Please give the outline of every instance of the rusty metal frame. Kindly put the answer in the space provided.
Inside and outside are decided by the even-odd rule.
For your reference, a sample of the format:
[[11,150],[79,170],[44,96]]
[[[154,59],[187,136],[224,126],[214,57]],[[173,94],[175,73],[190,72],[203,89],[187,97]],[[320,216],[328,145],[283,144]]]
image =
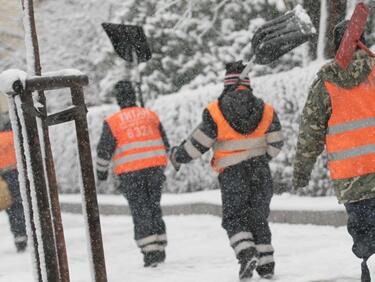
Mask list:
[[[13,88],[16,94],[20,96],[22,111],[17,112],[18,116],[24,121],[26,136],[18,136],[27,140],[29,149],[29,159],[32,165],[28,167],[34,178],[36,201],[39,217],[41,242],[38,242],[38,237],[31,234],[37,251],[40,243],[42,247],[46,269],[47,281],[53,281],[70,282],[69,271],[59,200],[52,153],[49,144],[48,127],[70,121],[74,121],[75,123],[80,166],[83,199],[82,206],[88,228],[90,261],[94,282],[106,282],[107,278],[100,222],[91,152],[87,120],[87,111],[84,98],[83,86],[88,85],[88,77],[84,75],[71,75],[61,76],[35,77],[27,79],[24,88],[20,81],[13,84]],[[36,109],[32,96],[33,92],[43,93],[47,90],[58,90],[56,89],[69,88],[73,106],[60,112],[48,115],[45,107]],[[41,120],[43,136],[39,137],[37,118]],[[43,148],[47,156],[43,157],[40,139],[42,137],[46,148]],[[40,252],[35,252],[36,262],[41,262]],[[40,269],[38,275],[38,280],[41,281]],[[26,190],[30,190],[30,185],[27,185]],[[34,223],[32,219],[31,227]],[[46,167],[46,176],[44,167]]]

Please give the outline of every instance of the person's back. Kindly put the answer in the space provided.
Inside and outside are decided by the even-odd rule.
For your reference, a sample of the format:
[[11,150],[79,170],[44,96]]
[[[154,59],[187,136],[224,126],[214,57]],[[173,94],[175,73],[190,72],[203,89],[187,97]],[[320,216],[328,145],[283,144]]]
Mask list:
[[[352,251],[358,257],[364,259],[362,267],[363,271],[363,281],[368,281],[365,261],[375,252],[375,150],[375,58],[371,58],[363,50],[357,50],[350,64],[346,70],[341,69],[334,60],[321,68],[316,79],[311,88],[302,114],[295,161],[294,165],[293,184],[295,188],[303,187],[308,185],[311,172],[316,159],[326,147],[328,155],[328,166],[334,189],[339,202],[344,204],[348,215],[348,230],[354,241]],[[337,52],[347,26],[346,20],[336,26],[334,33],[334,42]],[[365,45],[365,39],[363,34],[361,40]]]
[[147,109],[139,107],[130,107],[121,110],[121,111],[107,118],[106,120],[116,141],[116,150],[113,158],[114,166],[114,170],[117,175],[136,171],[152,167],[165,167],[167,164],[167,158],[165,145],[162,138],[160,130],[160,122],[158,116],[153,112]]
[[179,164],[186,163],[199,157],[211,148],[214,154],[211,163],[213,168],[217,171],[221,190],[223,213],[222,226],[227,232],[231,245],[240,264],[240,279],[252,278],[254,268],[263,278],[272,278],[274,270],[273,248],[271,244],[271,233],[267,220],[269,213],[269,205],[273,192],[272,179],[268,162],[279,152],[283,144],[281,133],[281,126],[273,107],[265,103],[260,99],[254,96],[248,78],[239,81],[240,86],[236,86],[240,75],[245,66],[240,62],[227,64],[227,72],[224,82],[224,90],[219,99],[209,104],[203,112],[201,123],[181,145],[173,148],[171,158],[177,169]]
[[[368,152],[369,146],[372,142],[372,118],[375,114],[374,99],[370,98],[375,92],[375,60],[359,50],[355,54],[348,70],[343,70],[333,61],[324,66],[318,73],[318,77],[311,89],[311,93],[305,107],[309,114],[303,114],[302,122],[300,128],[300,133],[295,164],[295,180],[304,179],[304,183],[298,185],[306,186],[312,166],[315,161],[315,157],[309,158],[304,157],[304,153],[308,151],[313,156],[317,156],[323,151],[326,141],[329,154],[331,174],[335,191],[340,203],[354,202],[375,197],[375,192],[372,188],[375,184],[375,165],[371,165],[360,172],[356,171],[361,168],[360,159],[353,159],[355,164],[343,165],[343,161],[348,158],[344,156],[349,153],[351,157],[359,157],[361,153],[361,148]],[[364,88],[368,90],[362,98],[356,94],[362,93]],[[353,155],[354,145],[359,150],[359,154]],[[347,132],[339,128],[348,128]],[[358,144],[352,144],[357,140]],[[314,131],[312,127],[318,128]],[[343,171],[348,168],[348,172]],[[341,175],[337,174],[337,169]],[[354,172],[356,175],[349,174]]]
[[97,163],[96,167],[98,179],[102,181],[107,179],[109,165],[112,159],[114,174],[119,177],[120,183],[118,188],[124,195],[128,201],[133,218],[135,239],[144,256],[145,266],[155,265],[165,260],[165,248],[167,241],[165,224],[162,218],[160,203],[163,184],[165,180],[164,170],[168,162],[167,154],[169,143],[157,114],[148,109],[136,106],[135,92],[130,82],[120,81],[115,86],[114,91],[121,110],[105,119],[102,134],[97,149]]

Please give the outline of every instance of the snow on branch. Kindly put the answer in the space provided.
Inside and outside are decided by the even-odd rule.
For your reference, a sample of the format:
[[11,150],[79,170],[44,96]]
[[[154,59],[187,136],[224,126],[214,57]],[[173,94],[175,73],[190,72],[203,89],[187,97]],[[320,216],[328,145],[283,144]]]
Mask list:
[[200,39],[202,39],[202,38],[207,32],[211,30],[211,29],[214,25],[215,24],[219,14],[219,10],[230,0],[224,0],[218,4],[215,8],[214,10],[214,14],[213,18],[208,26],[199,36]]
[[159,9],[155,11],[154,15],[158,14],[166,10],[171,7],[177,3],[181,1],[182,0],[174,0],[170,2]]

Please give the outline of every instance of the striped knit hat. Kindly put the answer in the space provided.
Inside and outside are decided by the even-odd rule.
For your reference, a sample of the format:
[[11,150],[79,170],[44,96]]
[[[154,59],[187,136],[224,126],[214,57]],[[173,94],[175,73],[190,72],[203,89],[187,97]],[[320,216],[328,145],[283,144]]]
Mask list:
[[[243,65],[242,61],[239,61],[235,62],[226,64],[226,72],[224,80],[224,86],[228,86],[236,84],[241,73],[246,66],[244,65]],[[248,76],[247,76],[239,82],[241,83],[239,84],[244,85],[250,87],[250,81]]]

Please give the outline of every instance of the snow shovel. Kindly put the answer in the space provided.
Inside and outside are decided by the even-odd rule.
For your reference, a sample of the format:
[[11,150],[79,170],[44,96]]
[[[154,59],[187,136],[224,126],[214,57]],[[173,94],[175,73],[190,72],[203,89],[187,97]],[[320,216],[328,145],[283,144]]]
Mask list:
[[336,55],[335,59],[337,63],[342,69],[346,70],[350,63],[354,54],[358,47],[364,50],[370,57],[375,57],[375,55],[360,39],[365,29],[366,24],[369,16],[369,10],[367,6],[363,3],[357,4],[352,16],[348,24]]
[[248,64],[241,74],[239,80],[243,79],[249,72],[254,63],[263,65],[268,64],[278,59],[285,54],[316,36],[316,30],[313,25],[311,19],[301,5],[297,5],[292,11],[289,11],[285,14],[262,25],[255,33],[252,39],[252,53]]
[[123,59],[133,64],[136,70],[136,80],[140,102],[142,107],[144,104],[141,89],[141,79],[138,67],[138,63],[148,61],[152,56],[151,51],[147,42],[145,34],[141,26],[107,23],[102,23],[102,26],[109,38],[117,54]]

